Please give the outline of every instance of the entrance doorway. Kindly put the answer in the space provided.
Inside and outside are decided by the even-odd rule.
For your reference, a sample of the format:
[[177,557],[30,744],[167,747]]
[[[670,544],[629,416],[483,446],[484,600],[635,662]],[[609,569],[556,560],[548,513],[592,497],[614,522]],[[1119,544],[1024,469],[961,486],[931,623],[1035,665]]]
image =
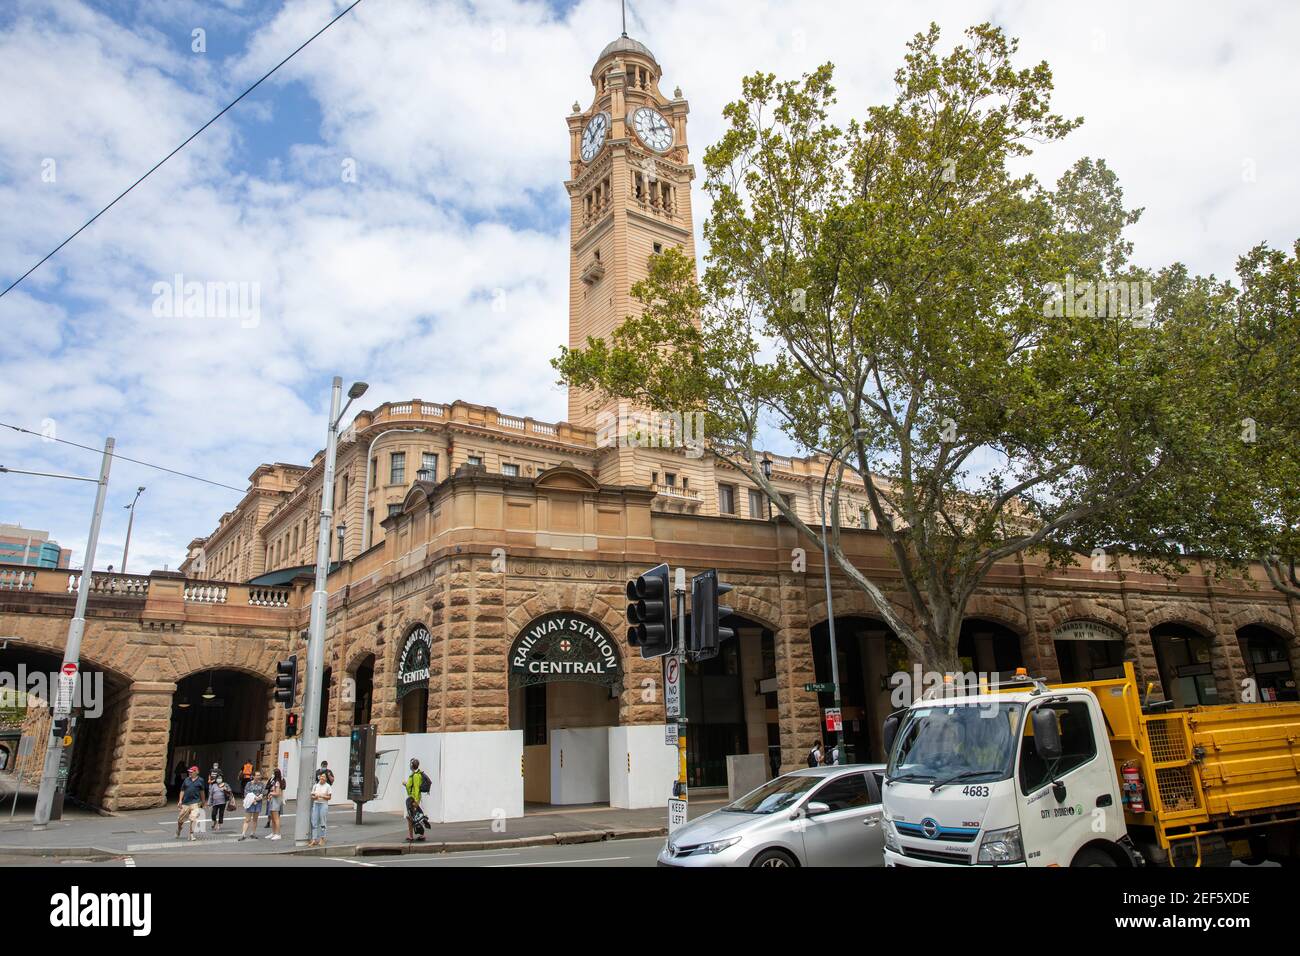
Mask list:
[[1062,682],[1068,683],[1115,679],[1122,678],[1125,655],[1124,635],[1117,630],[1091,621],[1075,620],[1062,624],[1053,633],[1055,652]]
[[537,618],[520,631],[509,652],[509,729],[523,731],[524,805],[567,805],[608,803],[610,799],[610,728],[619,725],[619,698],[623,688],[621,664],[614,640],[596,621],[575,612],[554,612]]
[[374,667],[375,663],[375,655],[369,655],[360,662],[354,671],[353,682],[352,721],[353,727],[371,724]]
[[262,677],[235,670],[218,669],[191,674],[179,681],[173,699],[165,783],[170,797],[175,797],[179,777],[189,766],[198,766],[204,779],[214,763],[219,765],[228,783],[238,790],[238,770],[246,762],[252,762],[255,768],[264,769],[269,701],[273,690],[271,682]]
[[1239,630],[1237,634],[1246,668],[1255,682],[1256,700],[1263,702],[1274,701],[1300,701],[1295,677],[1291,665],[1286,638],[1269,628],[1261,625],[1250,625]]
[[1008,627],[998,622],[979,618],[969,618],[963,621],[958,644],[958,654],[963,670],[967,673],[975,672],[993,683],[1012,678],[1016,669],[1024,665],[1020,636]]
[[[836,640],[841,691],[841,717],[847,755],[843,762],[871,762],[884,760],[880,729],[886,717],[895,709],[891,703],[892,675],[910,672],[910,659],[904,645],[883,622],[866,616],[851,615],[835,617]],[[812,629],[815,680],[828,685],[832,680],[828,624],[823,622]],[[826,709],[834,707],[834,693],[818,692],[818,700],[823,749],[827,755],[838,741],[838,734],[827,730],[824,717]]]

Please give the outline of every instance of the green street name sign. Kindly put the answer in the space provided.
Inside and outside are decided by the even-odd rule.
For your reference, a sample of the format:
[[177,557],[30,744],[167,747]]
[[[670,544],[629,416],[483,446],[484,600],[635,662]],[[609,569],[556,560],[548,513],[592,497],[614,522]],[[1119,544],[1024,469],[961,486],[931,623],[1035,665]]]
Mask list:
[[805,683],[804,688],[805,692],[832,693],[834,690],[834,684],[831,682],[820,682],[816,683]]

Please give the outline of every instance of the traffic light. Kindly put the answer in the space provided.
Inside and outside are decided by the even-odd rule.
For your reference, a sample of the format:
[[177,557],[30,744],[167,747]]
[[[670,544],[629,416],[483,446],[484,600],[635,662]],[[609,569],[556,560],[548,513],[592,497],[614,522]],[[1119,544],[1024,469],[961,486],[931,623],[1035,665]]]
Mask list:
[[291,711],[286,713],[285,738],[292,738],[297,736],[299,719],[297,713]]
[[627,584],[627,619],[629,624],[628,641],[631,646],[640,647],[642,658],[654,658],[669,654],[674,648],[668,564],[660,564]]
[[706,660],[716,656],[721,642],[734,637],[734,629],[721,626],[721,620],[731,615],[734,609],[719,603],[719,597],[732,590],[732,586],[718,581],[717,570],[710,569],[693,577],[690,638],[688,644],[688,650],[695,660]]
[[275,682],[275,700],[287,707],[292,707],[296,698],[297,656],[292,654],[289,658],[277,664],[277,674]]

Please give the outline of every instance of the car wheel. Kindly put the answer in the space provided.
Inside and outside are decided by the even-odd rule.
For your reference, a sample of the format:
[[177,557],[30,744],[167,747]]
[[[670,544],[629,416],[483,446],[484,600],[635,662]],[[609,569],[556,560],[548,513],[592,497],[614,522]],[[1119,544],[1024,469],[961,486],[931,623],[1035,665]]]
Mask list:
[[1117,864],[1113,858],[1103,850],[1095,847],[1083,849],[1074,859],[1070,866],[1075,867],[1103,867],[1116,868]]
[[794,859],[784,851],[772,849],[764,851],[757,855],[751,863],[751,867],[794,867],[798,865]]

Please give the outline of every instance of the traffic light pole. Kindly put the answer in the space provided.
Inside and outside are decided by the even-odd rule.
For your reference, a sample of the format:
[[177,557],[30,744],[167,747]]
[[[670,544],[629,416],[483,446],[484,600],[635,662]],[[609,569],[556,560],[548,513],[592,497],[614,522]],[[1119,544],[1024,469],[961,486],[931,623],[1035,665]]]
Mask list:
[[[74,614],[69,625],[63,662],[77,668],[84,630],[88,597],[93,584],[93,569],[115,441],[110,436],[105,443],[93,515],[81,574],[79,579]],[[63,749],[63,738],[57,731],[60,715],[56,710],[51,725],[51,736],[47,745],[44,765],[33,818],[34,829],[44,829],[50,821]],[[79,669],[74,669],[69,701],[75,701],[81,677]],[[52,707],[59,702],[60,693],[56,693],[50,703]]]
[[687,724],[685,694],[686,658],[686,606],[685,571],[681,568],[677,568],[675,581],[677,628],[675,653],[678,659],[678,671],[680,686],[679,699],[679,712],[677,720],[678,780],[678,799],[688,803],[687,744]]

